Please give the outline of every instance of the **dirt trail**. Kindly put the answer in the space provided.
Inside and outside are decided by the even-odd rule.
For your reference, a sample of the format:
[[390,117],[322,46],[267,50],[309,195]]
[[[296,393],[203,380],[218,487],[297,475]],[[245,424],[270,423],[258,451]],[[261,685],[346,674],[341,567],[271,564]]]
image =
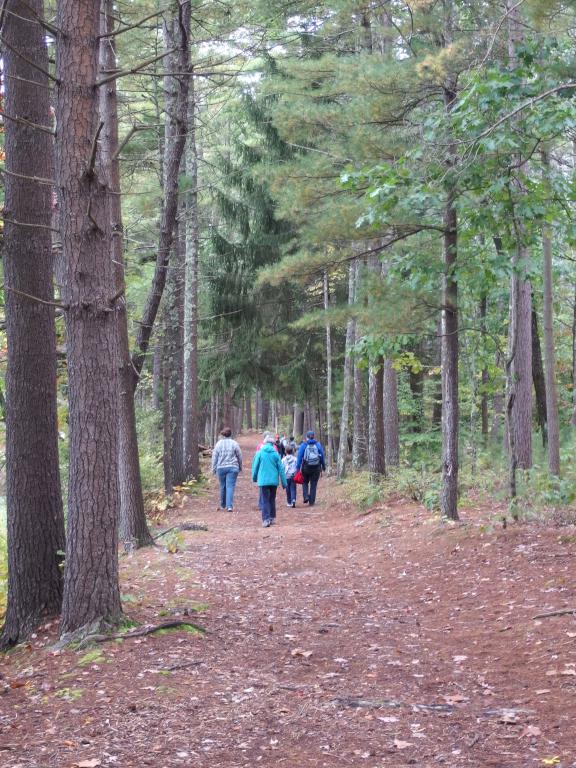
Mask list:
[[332,480],[321,480],[317,507],[288,509],[279,492],[278,525],[262,530],[248,470],[256,439],[252,435],[242,440],[247,462],[237,490],[237,513],[217,512],[215,484],[208,495],[188,503],[180,518],[208,523],[208,533],[184,533],[177,554],[150,549],[122,559],[122,590],[127,614],[139,621],[155,622],[190,614],[210,632],[204,638],[183,631],[105,644],[90,651],[50,653],[55,626],[0,661],[0,685],[12,685],[0,698],[0,767],[71,768],[75,765],[167,768],[173,766],[287,766],[291,768],[380,766],[576,766],[576,620],[572,615],[534,622],[531,617],[542,610],[576,606],[573,529],[549,530],[525,525],[503,531],[480,526],[486,512],[469,511],[467,526],[444,528],[416,507],[400,503],[360,517]]

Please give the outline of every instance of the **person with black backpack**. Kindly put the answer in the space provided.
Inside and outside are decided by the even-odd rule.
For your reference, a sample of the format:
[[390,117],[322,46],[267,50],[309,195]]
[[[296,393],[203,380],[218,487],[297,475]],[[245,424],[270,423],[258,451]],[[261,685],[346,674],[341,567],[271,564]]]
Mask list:
[[306,439],[300,446],[297,458],[297,470],[301,471],[304,478],[303,491],[303,503],[311,506],[315,505],[317,485],[322,471],[326,471],[326,465],[324,451],[322,446],[319,442],[315,440],[315,433],[311,430],[307,432]]

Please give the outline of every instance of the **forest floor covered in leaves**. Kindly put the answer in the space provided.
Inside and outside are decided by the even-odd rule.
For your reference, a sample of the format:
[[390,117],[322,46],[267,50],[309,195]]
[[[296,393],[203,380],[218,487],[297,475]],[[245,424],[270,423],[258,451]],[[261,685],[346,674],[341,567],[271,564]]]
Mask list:
[[121,558],[122,594],[127,615],[138,623],[151,624],[179,618],[197,622],[208,631],[204,636],[180,629],[73,650],[54,651],[58,626],[49,624],[29,643],[0,658],[0,765],[4,768],[60,768],[210,766],[286,766],[290,768],[412,766],[576,766],[576,615],[534,618],[538,614],[576,607],[575,530],[572,526],[494,525],[494,509],[463,509],[464,524],[447,526],[402,499],[361,514],[344,497],[343,487],[323,478],[316,508],[286,509],[284,496],[279,494],[278,525],[262,530],[248,467],[257,437],[242,439],[247,464],[237,490],[237,513],[218,512],[215,482],[205,496],[188,500],[181,511],[167,515],[165,525],[183,520],[207,523],[209,532],[182,532],[176,553],[158,547]]

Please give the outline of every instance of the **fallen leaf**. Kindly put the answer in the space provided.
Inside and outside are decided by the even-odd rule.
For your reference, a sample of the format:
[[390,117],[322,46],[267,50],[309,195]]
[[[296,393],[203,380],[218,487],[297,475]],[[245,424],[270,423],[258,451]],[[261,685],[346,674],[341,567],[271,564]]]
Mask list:
[[313,653],[314,652],[310,651],[304,650],[300,648],[296,648],[291,651],[291,655],[294,657],[302,657],[307,659],[311,657]]
[[23,680],[19,680],[17,679],[9,682],[9,687],[12,689],[16,689],[21,688],[26,686],[27,681]]
[[551,692],[551,689],[540,689],[535,692],[538,695],[543,695],[547,694]]
[[460,694],[455,694],[453,695],[446,695],[443,697],[447,703],[451,705],[465,702],[469,701],[469,698]]
[[397,739],[394,739],[394,745],[397,749],[401,750],[413,746],[413,744],[408,742]]
[[453,657],[453,661],[457,663],[460,663],[464,661],[468,658],[466,655],[457,655]]
[[560,674],[564,676],[576,676],[576,669],[570,668],[561,671]]
[[85,760],[75,763],[76,768],[96,768],[102,764],[100,759],[95,758],[93,759]]
[[556,756],[548,758],[543,758],[541,762],[542,762],[543,765],[548,766],[554,766],[558,765],[561,761],[561,760],[560,756]]
[[521,735],[523,737],[528,737],[528,738],[541,736],[542,734],[541,730],[538,726],[531,725],[526,726]]

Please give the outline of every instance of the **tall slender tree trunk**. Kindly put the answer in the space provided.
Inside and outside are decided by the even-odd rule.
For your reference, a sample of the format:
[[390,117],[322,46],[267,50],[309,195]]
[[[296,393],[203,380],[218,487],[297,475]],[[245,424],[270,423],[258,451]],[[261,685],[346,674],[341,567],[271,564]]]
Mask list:
[[[554,322],[553,295],[552,248],[552,233],[549,225],[545,224],[542,232],[543,252],[544,290],[543,294],[544,308],[544,340],[545,362],[546,392],[546,403],[548,434],[548,457],[550,474],[558,477],[560,473],[560,449],[558,411],[558,402],[556,382],[556,365],[553,322]],[[545,169],[548,170],[549,160],[547,153],[543,151],[542,156]]]
[[[332,471],[334,461],[333,448],[333,431],[332,408],[333,402],[332,383],[332,334],[330,322],[327,318],[326,323],[326,368],[327,374],[326,397],[326,446],[327,450],[326,463],[328,474]],[[330,303],[329,282],[328,273],[325,269],[323,277],[323,286],[324,308],[325,312],[328,312]]]
[[[62,576],[59,553],[64,547],[64,522],[59,474],[56,387],[56,347],[53,300],[53,263],[51,233],[52,188],[54,149],[52,136],[25,124],[7,120],[4,125],[6,162],[3,249],[5,310],[8,347],[6,422],[6,478],[8,553],[8,604],[0,645],[9,646],[25,640],[45,617],[58,615],[62,599]],[[5,105],[8,114],[38,125],[51,126],[48,77],[41,70],[48,70],[48,54],[44,32],[34,17],[43,18],[43,0],[13,0],[7,4],[3,32],[6,45],[2,47]],[[16,225],[14,221],[30,223],[34,229]]]
[[[487,444],[489,429],[489,414],[488,397],[489,373],[485,363],[483,363],[481,373],[481,430],[485,446]],[[480,300],[480,326],[484,339],[486,331],[487,305],[487,297],[484,293]]]
[[383,403],[384,434],[385,450],[385,461],[386,467],[395,466],[399,466],[399,455],[400,451],[399,438],[399,416],[397,386],[398,374],[394,367],[392,359],[386,358],[384,362]]
[[[120,499],[119,537],[127,550],[152,544],[153,540],[148,528],[145,515],[140,468],[134,397],[135,382],[130,353],[127,310],[125,292],[126,288],[123,246],[123,233],[118,130],[118,106],[116,80],[112,80],[100,89],[100,118],[104,125],[101,136],[100,149],[103,166],[108,170],[109,176],[111,225],[112,229],[112,256],[115,273],[116,292],[119,297],[117,304],[118,362],[119,374],[119,413],[118,460]],[[100,70],[102,78],[115,71],[117,67],[115,39],[113,35],[115,26],[113,0],[102,0],[100,23],[102,37],[100,41]]]
[[371,483],[375,483],[386,474],[384,432],[383,397],[384,363],[383,358],[379,357],[371,363],[369,371],[369,395],[368,462]]
[[[154,336],[154,341],[152,365],[152,408],[156,410],[160,410],[161,404],[163,381],[163,373],[162,369],[163,363],[163,336],[162,331],[157,329]],[[163,328],[162,320],[158,325]]]
[[302,437],[304,434],[304,416],[305,418],[304,410],[300,404],[296,403],[294,405],[294,414],[293,433],[296,438]]
[[573,305],[572,336],[572,408],[571,425],[576,428],[576,288],[575,291]]
[[168,443],[165,447],[168,451],[168,462],[170,466],[170,479],[172,486],[181,485],[185,479],[183,420],[183,310],[185,244],[182,231],[183,227],[177,223],[173,244],[173,251],[170,263],[164,310],[165,323],[164,364],[166,374],[164,394],[164,414],[168,421],[167,429]]
[[[511,443],[515,449],[515,454],[510,454],[511,466],[527,469],[532,465],[532,313],[531,286],[527,277],[529,266],[529,253],[526,243],[526,235],[524,226],[514,209],[512,217],[516,239],[516,247],[513,257],[514,274],[511,279],[511,314],[509,327],[508,402],[507,411],[509,415],[508,431],[513,432]],[[511,70],[516,66],[517,56],[516,50],[523,38],[523,27],[521,22],[519,4],[511,0],[507,0],[509,35],[509,61]],[[519,197],[523,197],[526,193],[520,181],[513,181],[515,191]]]
[[245,404],[246,418],[247,430],[253,430],[252,409],[252,405],[251,396],[249,392],[245,397]]
[[544,368],[538,323],[538,316],[534,305],[532,304],[531,318],[532,350],[532,376],[535,394],[536,410],[538,422],[541,431],[543,446],[546,447],[548,440],[547,409],[547,401],[546,386]]
[[189,39],[191,12],[191,4],[177,2],[177,12],[165,21],[164,27],[165,49],[174,52],[166,57],[167,69],[173,76],[166,77],[165,87],[167,92],[166,107],[166,138],[163,157],[164,183],[164,191],[157,256],[154,276],[136,339],[136,351],[133,357],[133,364],[137,377],[140,376],[148,351],[151,336],[166,283],[176,221],[178,213],[179,193],[179,177],[187,136],[190,59]]
[[62,297],[65,304],[69,389],[70,459],[68,511],[68,530],[61,631],[66,634],[95,622],[116,622],[122,614],[118,581],[117,522],[119,515],[118,454],[118,397],[116,284],[111,254],[111,235],[108,178],[97,154],[97,142],[103,126],[99,119],[98,66],[99,58],[100,0],[59,0],[57,17],[58,39],[56,66],[57,88],[56,115],[58,129],[56,138],[57,184],[60,196],[60,231],[62,239],[63,288]]
[[185,470],[186,478],[198,478],[200,471],[198,448],[199,436],[198,424],[199,416],[198,377],[198,298],[199,276],[199,223],[198,200],[198,155],[196,121],[197,109],[195,83],[192,75],[189,79],[189,99],[188,140],[186,154],[186,172],[190,186],[186,198],[186,250],[184,318],[184,432]]
[[[348,454],[348,443],[350,412],[350,402],[352,394],[353,376],[353,367],[352,348],[354,343],[355,329],[355,319],[350,316],[347,322],[343,379],[343,399],[340,425],[339,444],[337,462],[337,475],[339,479],[344,476]],[[350,308],[354,303],[355,299],[355,283],[356,267],[353,261],[349,265],[348,288],[348,303]]]
[[[352,465],[354,470],[358,472],[367,462],[367,438],[365,408],[366,395],[365,374],[358,360],[354,360],[353,381],[354,385],[353,412],[353,430]],[[360,278],[361,262],[357,259],[356,266],[355,288],[356,292],[355,299],[357,302],[360,289]],[[362,336],[362,332],[358,322],[355,325],[355,345],[359,342]]]
[[[458,252],[458,221],[455,203],[455,189],[449,183],[444,215],[443,256],[444,261],[442,327],[441,349],[442,353],[442,475],[441,509],[443,517],[453,520],[458,520],[459,424],[459,378],[458,287],[456,271]],[[454,83],[449,82],[444,85],[444,104],[447,115],[452,111],[456,98],[456,87]],[[448,148],[446,166],[449,171],[456,164],[456,148],[451,144]]]

